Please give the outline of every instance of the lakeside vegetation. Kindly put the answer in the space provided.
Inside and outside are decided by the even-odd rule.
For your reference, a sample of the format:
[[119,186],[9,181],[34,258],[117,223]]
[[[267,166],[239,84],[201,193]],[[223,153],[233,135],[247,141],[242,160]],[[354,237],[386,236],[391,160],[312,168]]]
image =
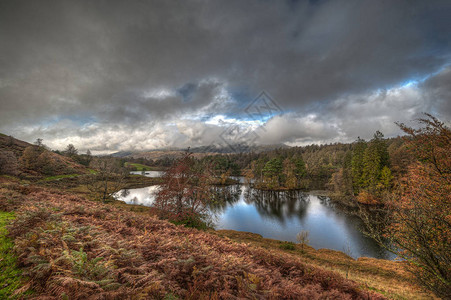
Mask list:
[[[60,152],[52,152],[39,140],[33,145],[5,136],[0,136],[0,212],[15,213],[16,217],[7,228],[18,264],[27,279],[16,292],[32,291],[38,295],[82,299],[94,294],[112,298],[132,294],[138,297],[208,298],[247,297],[283,298],[298,297],[326,297],[377,298],[383,297],[369,291],[374,290],[391,298],[428,297],[412,282],[415,274],[418,284],[442,298],[449,297],[451,240],[450,159],[451,132],[443,123],[429,115],[415,129],[399,124],[407,135],[402,138],[385,140],[379,131],[369,142],[358,139],[355,143],[287,148],[264,152],[206,156],[195,159],[190,153],[172,162],[162,179],[126,175],[140,163],[123,158],[95,157],[88,153],[80,155],[73,145]],[[228,184],[229,176],[243,175],[257,188],[274,190],[289,189],[328,188],[335,200],[355,208],[367,225],[367,234],[404,259],[403,263],[372,260],[373,267],[339,257],[338,252],[320,252],[307,246],[273,241],[229,232],[208,232],[207,204],[217,199],[212,191],[215,184]],[[157,183],[161,185],[153,208],[131,207],[115,202],[111,194],[126,187],[146,186]],[[395,285],[407,283],[410,289],[396,292]],[[236,244],[217,235],[250,243],[251,245]],[[396,276],[385,275],[388,269],[396,271]],[[385,277],[384,284],[370,278]],[[143,167],[161,163],[148,161]],[[349,273],[358,284],[347,280]],[[337,271],[341,276],[322,269]],[[284,286],[291,286],[291,291],[287,292]]]

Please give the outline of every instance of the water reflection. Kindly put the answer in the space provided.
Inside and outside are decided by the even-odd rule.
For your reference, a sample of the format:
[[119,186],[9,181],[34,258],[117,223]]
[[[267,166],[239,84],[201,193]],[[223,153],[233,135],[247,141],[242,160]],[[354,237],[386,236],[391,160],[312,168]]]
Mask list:
[[131,171],[130,174],[135,175],[142,175],[148,177],[159,177],[163,176],[164,172],[162,171]]
[[[333,204],[327,197],[314,195],[297,191],[284,192],[264,191],[253,189],[243,184],[223,187],[212,187],[211,192],[214,201],[208,206],[213,215],[217,229],[229,229],[257,233],[267,238],[296,242],[296,234],[303,229],[309,231],[310,245],[315,248],[325,248],[348,252],[355,258],[363,256],[392,259],[394,257],[378,246],[375,242],[363,235],[359,229],[363,225],[360,219],[347,213],[344,209]],[[158,185],[145,188],[121,191],[116,194],[117,198],[130,204],[152,205]]]
[[229,186],[217,186],[211,187],[210,191],[211,191],[212,200],[209,206],[210,211],[217,215],[223,213],[228,207],[232,206],[240,200],[241,193],[242,193],[240,185],[233,185]]
[[123,201],[128,204],[148,206],[152,205],[155,198],[155,194],[159,186],[157,185],[149,186],[149,187],[133,189],[124,189],[112,195],[117,199]]
[[308,195],[299,191],[280,192],[270,191],[265,191],[248,188],[245,188],[244,197],[244,201],[246,204],[255,206],[260,216],[269,219],[274,219],[283,224],[287,218],[290,218],[294,216],[301,218],[305,215],[308,201],[309,201]]

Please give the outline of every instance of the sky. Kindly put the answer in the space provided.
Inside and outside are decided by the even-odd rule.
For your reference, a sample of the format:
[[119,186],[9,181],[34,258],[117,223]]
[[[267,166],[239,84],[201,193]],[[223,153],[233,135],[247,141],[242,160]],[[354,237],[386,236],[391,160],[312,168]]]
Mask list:
[[189,146],[230,145],[237,143],[303,145],[354,141],[358,136],[369,140],[377,129],[382,131],[387,138],[401,134],[396,122],[410,123],[426,111],[449,123],[451,111],[451,1],[380,0],[304,1],[233,0],[221,1],[192,0],[184,1],[130,1],[0,0],[0,132],[31,142],[40,137],[52,149],[63,149],[71,142],[82,152],[90,149],[93,154]]

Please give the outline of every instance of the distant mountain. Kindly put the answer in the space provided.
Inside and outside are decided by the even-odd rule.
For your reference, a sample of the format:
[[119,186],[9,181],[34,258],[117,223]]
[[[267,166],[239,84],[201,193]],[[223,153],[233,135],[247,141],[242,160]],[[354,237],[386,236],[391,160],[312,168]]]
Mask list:
[[[162,159],[166,158],[175,159],[182,157],[187,152],[180,150],[152,150],[150,151],[140,151],[132,152],[127,155],[123,155],[127,152],[120,152],[112,154],[113,157],[128,158],[135,158],[133,159],[144,158],[150,160],[155,160]],[[208,155],[214,155],[219,153],[193,153],[193,157],[198,158]]]
[[122,158],[123,157],[127,157],[131,156],[134,152],[128,151],[118,151],[120,152],[116,152],[112,154],[111,155],[111,156],[116,157]]
[[190,149],[191,152],[196,153],[207,153],[205,152],[214,153],[223,153],[230,154],[234,153],[261,152],[268,151],[280,148],[288,148],[290,147],[284,144],[260,145],[250,145],[243,143],[241,144],[236,144],[224,146],[217,145],[205,146],[195,147]]
[[[194,147],[189,149],[193,156],[198,158],[209,155],[229,154],[254,152],[258,153],[281,148],[291,148],[288,146],[283,144],[263,145],[234,144],[236,145],[225,146],[215,145]],[[156,160],[164,158],[178,158],[183,156],[188,149],[186,148],[166,148],[164,149],[160,149],[137,151],[122,151],[111,154],[112,157],[128,158],[144,158],[152,160]]]

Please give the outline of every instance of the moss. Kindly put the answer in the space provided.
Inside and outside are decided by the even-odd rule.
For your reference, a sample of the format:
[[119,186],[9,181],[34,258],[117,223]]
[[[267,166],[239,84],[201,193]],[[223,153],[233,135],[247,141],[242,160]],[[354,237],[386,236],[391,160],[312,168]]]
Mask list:
[[13,252],[12,249],[14,245],[11,239],[7,237],[7,230],[5,227],[9,222],[10,220],[14,219],[14,214],[10,212],[6,212],[0,211],[0,281],[0,299],[9,299],[14,298],[12,295],[15,290],[22,286],[23,282],[23,279],[21,275],[21,270],[17,266],[16,261],[16,257]]

